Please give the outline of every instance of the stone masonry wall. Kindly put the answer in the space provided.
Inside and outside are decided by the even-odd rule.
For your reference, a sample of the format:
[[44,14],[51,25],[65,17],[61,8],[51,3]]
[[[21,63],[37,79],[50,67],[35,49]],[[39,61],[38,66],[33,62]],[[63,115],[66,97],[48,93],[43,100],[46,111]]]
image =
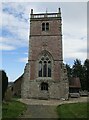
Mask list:
[[24,73],[21,86],[21,97],[24,98],[28,98],[29,90],[29,86],[30,76],[29,72],[30,74],[30,65],[27,63],[24,70]]

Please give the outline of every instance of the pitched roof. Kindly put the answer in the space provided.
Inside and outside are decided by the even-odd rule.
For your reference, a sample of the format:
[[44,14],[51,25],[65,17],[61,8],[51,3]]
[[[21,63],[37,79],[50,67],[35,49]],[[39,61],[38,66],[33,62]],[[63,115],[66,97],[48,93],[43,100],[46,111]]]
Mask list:
[[72,88],[81,88],[81,85],[79,77],[71,77],[69,81],[69,87]]
[[17,81],[22,81],[23,75],[23,73],[19,78],[14,81],[14,83],[19,82]]

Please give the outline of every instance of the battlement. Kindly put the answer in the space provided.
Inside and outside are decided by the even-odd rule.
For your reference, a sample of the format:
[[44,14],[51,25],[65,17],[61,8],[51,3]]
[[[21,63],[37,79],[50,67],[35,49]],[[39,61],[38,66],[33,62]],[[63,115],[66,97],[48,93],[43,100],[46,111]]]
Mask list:
[[61,14],[60,9],[59,7],[58,11],[59,9],[58,13],[46,13],[48,12],[39,14],[33,14],[33,9],[31,9],[31,11],[30,18],[34,19],[47,18],[61,18]]

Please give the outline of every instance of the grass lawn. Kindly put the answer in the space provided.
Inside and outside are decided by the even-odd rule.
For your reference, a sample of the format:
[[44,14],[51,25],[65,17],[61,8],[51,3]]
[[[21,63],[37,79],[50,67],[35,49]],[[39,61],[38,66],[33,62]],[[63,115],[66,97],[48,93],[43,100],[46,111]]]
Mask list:
[[5,103],[2,104],[2,118],[15,118],[19,116],[22,112],[26,110],[26,105],[17,101],[13,100],[12,101]]
[[87,118],[89,109],[89,103],[73,103],[69,104],[60,105],[57,107],[57,111],[59,116],[59,118]]

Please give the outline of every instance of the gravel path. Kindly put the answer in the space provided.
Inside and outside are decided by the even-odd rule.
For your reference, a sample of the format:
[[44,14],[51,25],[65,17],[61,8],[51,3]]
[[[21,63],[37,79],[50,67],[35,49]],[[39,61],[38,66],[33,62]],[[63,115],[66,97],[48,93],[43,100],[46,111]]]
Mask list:
[[24,103],[27,104],[28,108],[27,106],[27,110],[22,116],[21,114],[20,118],[58,118],[57,111],[56,113],[56,108],[58,105],[72,103],[83,102],[87,102],[88,100],[88,98],[86,97],[81,97],[79,98],[71,98],[67,101],[59,100],[44,100],[30,99],[19,99],[19,101]]
[[56,106],[40,105],[28,105],[27,111],[21,116],[19,117],[22,118],[58,118],[58,116],[56,110]]

